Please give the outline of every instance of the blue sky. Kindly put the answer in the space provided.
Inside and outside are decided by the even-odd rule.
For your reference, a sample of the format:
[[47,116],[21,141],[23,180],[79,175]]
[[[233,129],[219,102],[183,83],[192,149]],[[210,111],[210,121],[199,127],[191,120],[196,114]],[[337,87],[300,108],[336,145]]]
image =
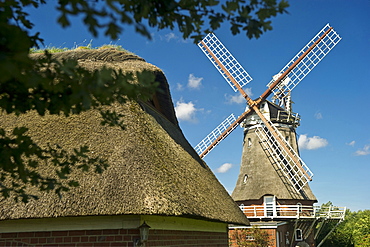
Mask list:
[[[232,36],[226,25],[215,34],[255,80],[243,88],[255,99],[266,89],[266,85],[270,80],[321,28],[330,23],[343,39],[328,55],[292,92],[293,110],[301,115],[301,125],[296,130],[301,139],[300,153],[302,158],[314,173],[313,180],[310,185],[320,204],[331,200],[336,206],[346,206],[353,211],[370,209],[370,133],[369,129],[370,115],[369,109],[370,83],[370,0],[349,1],[343,0],[304,0],[300,1],[290,1],[289,14],[280,15],[273,19],[273,30],[264,34],[257,40],[248,40],[244,34]],[[239,116],[245,108],[245,104],[230,87],[197,46],[190,41],[181,39],[179,32],[168,30],[158,31],[153,29],[151,41],[133,32],[132,28],[127,27],[119,39],[114,41],[102,36],[94,38],[76,18],[70,28],[62,29],[56,24],[57,14],[54,8],[55,1],[48,1],[47,5],[35,10],[31,10],[31,19],[44,40],[46,46],[67,47],[85,46],[92,41],[93,47],[111,43],[119,45],[140,56],[163,70],[169,82],[172,96],[183,132],[193,146],[200,141],[231,113]],[[209,154],[204,158],[225,188],[231,193],[235,185],[240,166],[243,133],[241,127],[237,129]]]

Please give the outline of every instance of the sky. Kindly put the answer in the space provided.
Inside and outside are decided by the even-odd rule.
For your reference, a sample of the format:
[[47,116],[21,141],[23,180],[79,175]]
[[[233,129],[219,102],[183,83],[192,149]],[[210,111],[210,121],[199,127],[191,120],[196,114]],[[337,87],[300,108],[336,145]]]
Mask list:
[[[289,2],[288,14],[279,15],[272,19],[273,30],[263,34],[259,39],[248,39],[243,33],[233,37],[226,24],[214,33],[254,79],[243,88],[251,98],[257,98],[265,89],[272,76],[277,74],[328,22],[343,39],[292,92],[293,111],[301,115],[301,124],[297,129],[301,157],[315,175],[309,185],[320,204],[330,201],[335,205],[346,207],[353,211],[370,209],[370,104],[369,100],[370,88],[370,0],[302,0]],[[30,18],[35,25],[34,30],[40,32],[46,46],[73,48],[90,44],[95,47],[105,44],[116,44],[142,57],[163,70],[169,83],[173,101],[182,131],[192,146],[196,145],[232,112],[237,116],[243,113],[246,104],[239,94],[235,93],[199,48],[189,40],[183,40],[178,30],[166,30],[158,31],[151,28],[152,40],[147,39],[136,33],[128,26],[116,41],[103,36],[93,37],[81,23],[78,18],[73,18],[72,27],[62,29],[56,22],[58,14],[55,10],[56,0],[49,0],[48,4],[36,9],[30,9]],[[224,140],[204,158],[206,162],[229,193],[233,192],[239,172],[242,148],[243,130],[239,127]]]

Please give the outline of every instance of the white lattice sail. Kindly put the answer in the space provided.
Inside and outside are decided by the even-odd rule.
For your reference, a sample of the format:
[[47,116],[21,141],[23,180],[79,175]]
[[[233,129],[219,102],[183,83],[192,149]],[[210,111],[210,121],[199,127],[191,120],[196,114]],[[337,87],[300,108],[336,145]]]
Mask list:
[[312,50],[307,53],[300,62],[296,64],[292,70],[283,78],[279,84],[274,87],[273,92],[275,98],[281,98],[286,96],[288,92],[295,88],[299,82],[303,80],[308,73],[334,48],[341,39],[341,38],[328,23],[316,36],[305,45],[302,50],[298,52],[279,73],[273,77],[273,78],[267,85],[269,88],[273,82],[277,79],[303,55],[309,50],[311,46],[315,44],[326,32],[328,32],[316,45]]
[[232,55],[213,33],[209,33],[198,45],[212,63],[217,69],[232,88],[235,92],[239,89],[234,85],[233,80],[238,83],[241,88],[250,82],[252,78],[247,72]]
[[[263,147],[268,152],[270,156],[278,166],[292,185],[296,190],[297,192],[301,191],[304,186],[312,179],[313,175],[311,171],[299,156],[289,144],[274,125],[268,120],[273,128],[273,133],[270,132],[265,125],[262,124],[255,129],[255,131],[260,140]],[[276,140],[275,135],[279,135],[280,139],[284,142],[284,147],[278,144],[278,141]]]
[[[231,114],[209,134],[198,144],[194,147],[194,148],[198,154],[199,155],[200,155],[210,147],[212,143],[222,135],[224,131],[225,131],[234,123],[236,119],[234,115],[235,114]],[[229,132],[222,136],[223,137],[218,140],[219,143],[221,141],[239,125],[235,124],[229,131]],[[209,149],[207,153],[213,149],[217,144],[210,149]],[[206,155],[204,153],[203,157]]]

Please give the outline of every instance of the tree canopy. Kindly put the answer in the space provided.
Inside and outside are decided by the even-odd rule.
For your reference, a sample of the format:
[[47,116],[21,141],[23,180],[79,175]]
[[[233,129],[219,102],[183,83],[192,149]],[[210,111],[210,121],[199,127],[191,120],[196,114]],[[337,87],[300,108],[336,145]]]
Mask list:
[[327,239],[322,246],[325,247],[335,247],[339,246],[344,247],[370,247],[370,210],[366,210],[354,212],[347,210],[346,214],[345,219],[335,230]]
[[[100,110],[103,120],[101,124],[118,125],[124,128],[123,117],[113,112],[104,111],[103,106],[116,102],[123,103],[128,100],[149,99],[155,91],[157,85],[152,74],[147,71],[133,74],[104,68],[102,70],[91,73],[78,66],[76,61],[57,61],[46,51],[43,59],[30,59],[29,50],[34,47],[38,48],[43,45],[42,34],[33,31],[34,25],[31,21],[26,8],[37,8],[43,4],[47,4],[47,0],[0,0],[0,108],[4,114],[23,114],[32,110],[40,115],[49,114],[66,115],[77,114],[90,109]],[[57,9],[59,13],[58,24],[64,27],[72,25],[70,18],[74,16],[81,16],[86,27],[94,37],[101,31],[110,38],[115,39],[122,33],[125,26],[134,26],[138,33],[150,39],[150,28],[178,30],[182,33],[184,39],[189,38],[196,43],[207,33],[218,29],[223,24],[229,24],[232,35],[244,32],[248,38],[258,38],[264,32],[272,29],[271,18],[286,11],[288,4],[285,0],[233,0],[222,2],[215,0],[92,0],[58,0]],[[15,128],[10,134],[0,127],[0,193],[5,198],[11,197],[26,202],[36,196],[26,193],[27,186],[31,185],[46,191],[53,191],[61,196],[63,191],[68,191],[71,187],[78,186],[77,182],[70,179],[71,167],[76,166],[83,170],[89,170],[92,166],[96,172],[101,172],[109,165],[106,160],[87,156],[89,151],[87,146],[77,147],[72,154],[52,143],[46,148],[41,148],[27,134],[27,127]],[[40,160],[47,160],[56,167],[54,176],[41,175],[37,170]],[[136,77],[140,84],[132,84]]]

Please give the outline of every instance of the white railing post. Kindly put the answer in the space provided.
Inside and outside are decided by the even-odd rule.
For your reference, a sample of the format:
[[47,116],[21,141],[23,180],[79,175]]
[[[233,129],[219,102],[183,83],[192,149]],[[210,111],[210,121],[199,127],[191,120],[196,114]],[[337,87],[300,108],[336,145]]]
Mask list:
[[[314,206],[292,205],[279,205],[269,205],[269,208],[266,207],[266,205],[259,205],[247,206],[241,205],[239,206],[243,213],[247,215],[247,217],[254,218],[302,218],[300,217],[307,218],[322,218],[331,219],[331,218],[335,219],[344,218],[346,208],[330,206],[320,207],[322,206]],[[272,215],[267,214],[268,212],[272,212]]]

